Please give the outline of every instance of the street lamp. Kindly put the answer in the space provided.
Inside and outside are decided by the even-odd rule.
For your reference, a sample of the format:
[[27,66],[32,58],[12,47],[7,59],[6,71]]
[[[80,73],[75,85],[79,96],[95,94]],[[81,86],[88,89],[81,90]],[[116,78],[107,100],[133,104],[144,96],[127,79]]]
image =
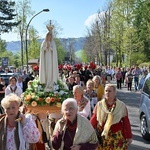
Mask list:
[[27,74],[28,72],[28,49],[27,36],[28,29],[31,22],[33,18],[40,14],[40,13],[45,12],[49,12],[51,10],[47,9],[44,9],[42,10],[33,16],[28,23],[25,31],[26,47],[26,56],[27,70]]

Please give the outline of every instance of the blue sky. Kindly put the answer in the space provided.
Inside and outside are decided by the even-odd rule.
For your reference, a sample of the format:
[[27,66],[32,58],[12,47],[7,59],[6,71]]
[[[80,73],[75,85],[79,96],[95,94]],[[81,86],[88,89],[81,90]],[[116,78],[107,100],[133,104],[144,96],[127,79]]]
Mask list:
[[[102,10],[101,11],[105,9],[109,0],[30,0],[31,2],[31,9],[37,13],[44,9],[48,8],[51,11],[47,12],[43,12],[34,18],[30,24],[31,25],[39,32],[39,36],[42,38],[44,37],[47,31],[45,26],[48,22],[48,20],[52,20],[56,21],[59,26],[63,29],[59,35],[58,36],[62,38],[75,37],[82,37],[86,35],[87,29],[86,31],[87,26],[89,27],[91,23],[91,20],[93,20],[94,15],[97,14],[98,10]],[[12,33],[8,33],[10,34],[3,34],[2,33],[1,38],[7,41],[14,41],[19,40],[19,39],[16,34]]]

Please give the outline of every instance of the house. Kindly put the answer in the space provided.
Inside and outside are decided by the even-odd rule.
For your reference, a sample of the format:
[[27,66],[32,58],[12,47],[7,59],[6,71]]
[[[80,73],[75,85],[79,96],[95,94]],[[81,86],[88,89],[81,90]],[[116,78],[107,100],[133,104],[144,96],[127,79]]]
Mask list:
[[32,66],[32,68],[35,66],[39,66],[39,59],[31,59],[28,61],[28,65]]

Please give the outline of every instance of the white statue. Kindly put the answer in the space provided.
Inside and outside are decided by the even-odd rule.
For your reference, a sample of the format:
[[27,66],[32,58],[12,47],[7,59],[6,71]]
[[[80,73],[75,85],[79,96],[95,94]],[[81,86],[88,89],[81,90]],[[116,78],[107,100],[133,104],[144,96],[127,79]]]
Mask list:
[[49,31],[46,35],[45,40],[42,42],[40,54],[40,60],[39,75],[39,79],[41,84],[45,84],[45,91],[47,91],[48,92],[53,90],[53,85],[57,82],[59,74],[58,73],[58,64],[57,53],[56,46],[55,42],[53,38],[52,32],[53,26],[52,28],[51,23],[50,21],[50,26],[47,26],[47,28]]

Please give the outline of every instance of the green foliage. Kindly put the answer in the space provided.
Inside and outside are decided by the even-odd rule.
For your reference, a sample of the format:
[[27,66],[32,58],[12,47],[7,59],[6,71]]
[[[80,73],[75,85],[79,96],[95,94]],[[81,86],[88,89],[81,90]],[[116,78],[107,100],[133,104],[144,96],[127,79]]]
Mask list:
[[3,54],[1,53],[6,52],[6,41],[0,39],[0,53]]
[[150,14],[149,16],[150,8],[150,2],[146,0],[142,1],[144,0],[138,0],[136,4],[136,8],[134,9],[134,13],[135,19],[134,17],[133,24],[134,26],[137,30],[137,36],[139,40],[140,41],[141,41],[143,45],[143,49],[141,50],[147,57],[146,61],[147,60],[150,60],[150,41],[149,43],[150,39]]
[[[37,37],[36,32],[33,28],[31,31],[30,29],[30,42],[28,50],[29,58],[30,59],[39,58],[40,56],[40,48],[41,44],[38,40]],[[65,55],[66,57],[66,52],[63,48],[61,43],[60,43],[59,39],[55,38],[57,52],[58,60],[58,64],[61,64],[63,62]]]
[[2,57],[8,57],[9,64],[14,65],[14,60],[13,53],[8,51],[6,51],[2,53],[1,56]]
[[142,67],[146,66],[146,67],[150,66],[150,62],[146,62],[139,64],[139,67]]
[[56,44],[57,52],[58,60],[58,64],[62,64],[64,59],[66,55],[66,51],[64,50],[62,45],[59,40],[59,39],[56,38],[55,40]]
[[126,56],[126,61],[121,65],[126,66],[130,66],[130,67],[134,65],[139,65],[144,62],[146,57],[143,53],[137,52],[133,51],[135,52],[131,52],[134,53]]
[[82,50],[81,53],[81,58],[82,62],[88,63],[88,58],[85,50]]
[[17,26],[20,22],[20,20],[16,22],[11,21],[14,20],[14,19],[16,15],[14,12],[15,12],[14,5],[15,7],[15,3],[14,1],[2,0],[1,0],[0,5],[0,23],[1,27],[0,25],[0,30],[2,33],[6,32],[10,32],[8,31],[12,30],[12,28]]
[[26,39],[25,33],[27,26],[27,18],[34,14],[34,13],[31,9],[31,1],[29,0],[18,0],[16,4],[16,13],[18,14],[16,18],[15,17],[16,21],[22,20],[21,21],[21,22],[16,29],[17,30],[13,30],[20,36],[21,48],[20,46],[21,53],[20,57],[21,65],[22,67],[25,63],[26,65],[26,56],[25,58],[26,54],[24,49],[25,47],[25,42],[24,42]]
[[100,60],[105,60],[103,64],[107,65],[107,49],[111,49],[116,52],[114,52],[114,57],[113,61],[117,66],[121,66],[125,64],[129,66],[130,65],[135,64],[139,64],[144,61],[149,61],[150,59],[150,14],[149,16],[150,8],[150,2],[147,0],[114,0],[109,3],[107,10],[106,10],[102,12],[98,12],[98,20],[94,23],[92,25],[91,31],[88,30],[87,42],[86,43],[84,49],[85,47],[86,53],[83,55],[86,55],[88,61],[92,59],[93,57],[97,60],[100,56]]
[[81,52],[84,50],[79,50],[75,52],[75,56],[80,59],[83,53]]
[[14,62],[10,64],[15,64],[13,65],[17,67],[15,68],[19,68],[20,65],[21,67],[20,56],[19,54],[15,54],[14,57]]
[[[27,89],[23,94],[24,103],[28,105],[34,106],[38,105],[42,106],[45,105],[49,105],[49,106],[53,105],[57,105],[57,103],[61,103],[66,99],[70,97],[72,97],[72,93],[67,88],[66,90],[66,85],[60,80],[59,79],[56,85],[52,86],[52,90],[48,92],[43,90],[45,89],[45,85],[40,83],[38,79],[34,79],[34,80],[29,82],[28,84],[28,88]],[[56,90],[55,88],[54,90],[54,86],[57,86]]]
[[13,65],[17,67],[19,67],[21,63],[20,62],[20,54],[18,53],[19,54],[14,54],[11,52],[6,50],[6,41],[0,39],[0,49],[1,57],[8,57],[9,63],[9,65]]
[[29,31],[30,43],[29,41],[28,52],[29,60],[32,59],[41,57],[40,56],[40,41],[39,43],[38,38],[37,31],[32,27]]

